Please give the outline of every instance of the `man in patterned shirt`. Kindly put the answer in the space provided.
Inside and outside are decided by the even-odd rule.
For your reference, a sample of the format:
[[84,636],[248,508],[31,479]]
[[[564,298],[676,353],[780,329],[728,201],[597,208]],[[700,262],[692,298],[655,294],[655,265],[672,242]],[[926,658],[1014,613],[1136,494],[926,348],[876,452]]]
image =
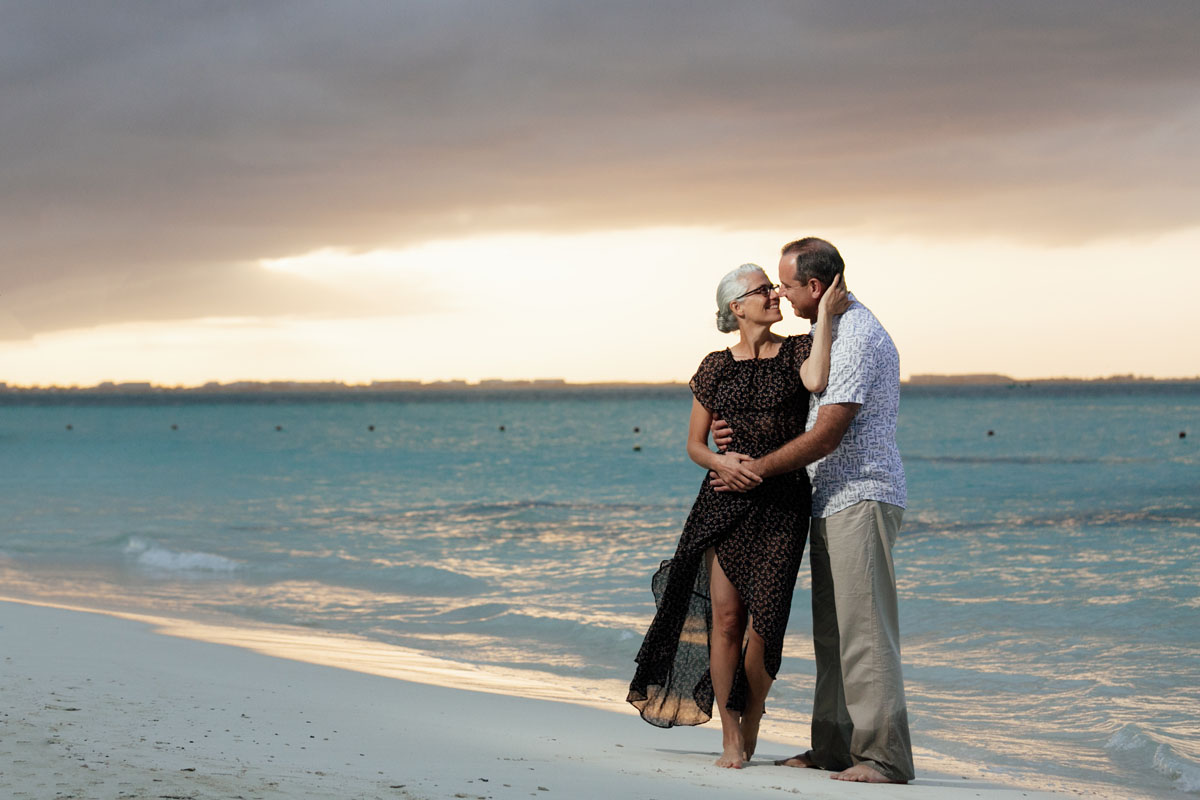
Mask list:
[[[767,477],[807,466],[813,487],[810,558],[816,678],[812,724],[812,749],[780,764],[840,771],[832,778],[855,781],[903,783],[915,777],[901,668],[897,602],[892,552],[906,502],[905,475],[895,439],[899,394],[899,358],[892,339],[873,314],[850,294],[851,306],[834,321],[828,388],[812,397],[805,433],[771,453],[745,465],[758,476]],[[843,274],[844,262],[834,245],[812,236],[785,245],[779,264],[780,293],[787,297],[797,315],[815,322],[819,300],[836,276]],[[729,442],[729,428],[714,422],[714,437],[719,447]]]

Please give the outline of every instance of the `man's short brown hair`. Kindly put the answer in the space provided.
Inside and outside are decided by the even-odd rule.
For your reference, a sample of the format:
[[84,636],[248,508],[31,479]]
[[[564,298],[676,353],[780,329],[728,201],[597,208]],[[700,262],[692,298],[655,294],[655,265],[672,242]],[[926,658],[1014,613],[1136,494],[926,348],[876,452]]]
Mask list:
[[815,237],[806,237],[789,243],[782,248],[780,256],[796,255],[797,280],[803,284],[815,277],[827,287],[831,285],[835,277],[844,273],[844,262],[838,250],[828,241]]

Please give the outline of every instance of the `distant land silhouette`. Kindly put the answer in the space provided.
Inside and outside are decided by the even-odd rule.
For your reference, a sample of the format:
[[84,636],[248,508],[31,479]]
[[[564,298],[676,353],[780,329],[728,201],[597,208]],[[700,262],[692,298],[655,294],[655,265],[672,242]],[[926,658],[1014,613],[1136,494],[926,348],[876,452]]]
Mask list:
[[[375,381],[362,384],[349,384],[333,381],[238,381],[226,383],[212,382],[197,386],[164,386],[146,382],[104,382],[90,387],[28,386],[12,386],[0,381],[0,395],[14,396],[69,395],[166,395],[201,396],[267,394],[337,395],[360,396],[450,392],[454,393],[567,392],[619,392],[686,389],[687,383],[672,381],[658,382],[568,382],[564,379],[541,379],[519,380],[485,379],[475,382],[460,380],[432,381],[403,380]],[[976,374],[915,374],[901,384],[911,387],[955,387],[1087,385],[1092,384],[1183,384],[1200,383],[1200,376],[1185,378],[1158,378],[1137,376],[1130,374],[1091,378],[1047,378],[1021,379],[999,374],[980,373]]]

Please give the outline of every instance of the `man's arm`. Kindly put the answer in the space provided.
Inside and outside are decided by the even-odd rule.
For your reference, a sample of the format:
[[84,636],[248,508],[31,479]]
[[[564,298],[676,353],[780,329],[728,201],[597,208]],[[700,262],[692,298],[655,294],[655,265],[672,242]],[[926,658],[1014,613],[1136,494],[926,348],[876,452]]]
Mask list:
[[762,477],[778,475],[801,468],[830,454],[838,447],[861,405],[856,403],[837,403],[820,406],[813,428],[766,455],[749,463],[747,467]]
[[[756,475],[764,478],[785,473],[801,468],[830,454],[838,447],[861,405],[857,403],[836,403],[820,406],[813,428],[801,434],[774,451],[760,458],[745,463],[745,467]],[[717,481],[711,481],[716,491],[735,491]]]

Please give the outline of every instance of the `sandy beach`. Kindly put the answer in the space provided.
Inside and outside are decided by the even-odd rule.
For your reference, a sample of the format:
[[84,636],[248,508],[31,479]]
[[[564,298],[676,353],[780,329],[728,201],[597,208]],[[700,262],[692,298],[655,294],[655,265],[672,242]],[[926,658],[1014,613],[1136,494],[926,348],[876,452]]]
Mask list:
[[[283,652],[289,635],[266,636],[262,631],[225,631],[230,641],[242,636],[241,647],[182,637],[186,623],[149,617],[134,619],[72,609],[0,601],[4,701],[0,716],[0,789],[11,798],[524,798],[731,798],[797,795],[816,798],[1017,798],[1057,796],[984,782],[977,777],[923,772],[910,786],[863,786],[830,781],[827,773],[772,766],[771,759],[792,754],[796,746],[765,740],[750,768],[730,772],[711,766],[719,733],[714,726],[662,731],[640,722],[633,712],[501,694],[504,678],[490,686],[486,675],[416,664],[412,681],[255,652]],[[431,684],[473,683],[484,691]]]

